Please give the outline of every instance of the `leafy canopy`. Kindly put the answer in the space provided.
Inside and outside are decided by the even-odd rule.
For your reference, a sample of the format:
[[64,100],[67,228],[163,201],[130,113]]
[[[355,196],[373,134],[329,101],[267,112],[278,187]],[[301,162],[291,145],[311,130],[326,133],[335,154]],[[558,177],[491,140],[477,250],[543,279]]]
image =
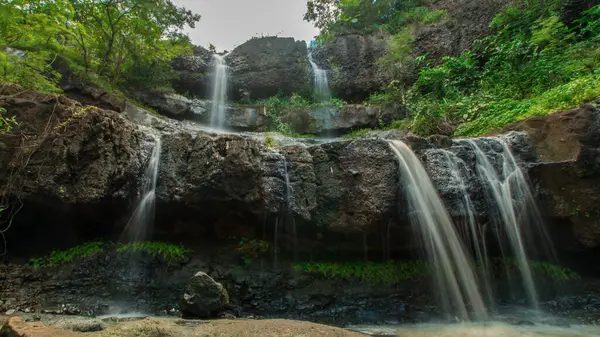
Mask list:
[[1,0],[0,5],[0,52],[0,81],[19,83],[26,87],[52,92],[58,90],[56,86],[59,76],[53,69],[59,59],[65,61],[71,69],[92,77],[100,78],[115,87],[122,85],[153,86],[167,86],[172,72],[168,63],[174,56],[191,53],[191,45],[188,38],[181,32],[185,25],[194,26],[201,16],[166,0]]

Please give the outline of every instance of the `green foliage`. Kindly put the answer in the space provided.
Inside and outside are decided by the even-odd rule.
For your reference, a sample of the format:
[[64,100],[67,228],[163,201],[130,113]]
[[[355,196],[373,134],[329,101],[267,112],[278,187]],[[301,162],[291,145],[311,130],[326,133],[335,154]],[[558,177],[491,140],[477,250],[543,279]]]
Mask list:
[[173,244],[165,242],[149,241],[150,242],[143,241],[145,242],[133,242],[125,244],[119,243],[116,251],[119,253],[132,253],[141,252],[149,255],[153,257],[159,257],[166,262],[170,264],[179,263],[185,260],[185,255],[193,251],[188,249],[187,249],[182,245]]
[[[546,278],[556,281],[562,282],[567,281],[579,280],[580,276],[575,272],[567,268],[564,268],[547,262],[539,261],[529,261],[528,263],[535,277]],[[508,272],[517,272],[519,265],[518,261],[511,259],[496,259],[494,262],[495,274],[500,277]]]
[[409,281],[416,281],[424,278],[430,273],[428,265],[424,262],[420,261],[401,261],[397,262],[378,263],[374,262],[336,263],[302,263],[293,265],[294,269],[328,279],[342,279],[360,282],[372,285],[393,284],[398,284]]
[[265,144],[266,146],[271,148],[275,146],[276,143],[274,138],[269,134],[267,133],[265,136]]
[[363,136],[370,132],[374,131],[374,129],[368,128],[362,128],[364,129],[360,129],[354,130],[344,135],[343,134],[343,138],[354,138]]
[[[293,137],[297,137],[299,136],[292,128],[289,124],[283,122],[280,117],[282,112],[287,110],[301,108],[308,108],[312,106],[310,101],[298,94],[292,94],[289,98],[281,95],[275,96],[255,102],[254,105],[261,105],[265,107],[265,113],[271,120],[272,129],[282,134]],[[337,100],[338,104],[343,101]]]
[[351,34],[368,34],[383,31],[393,34],[397,33],[407,26],[412,25],[435,23],[448,18],[447,12],[443,10],[431,11],[425,7],[419,6],[420,1],[414,0],[307,0],[307,11],[303,19],[312,22],[321,30],[317,40],[323,42],[333,37]]
[[260,240],[253,239],[251,240],[247,238],[242,238],[238,244],[237,251],[240,253],[245,264],[247,266],[251,265],[252,262],[260,256],[268,251],[270,246],[268,242]]
[[76,259],[80,259],[90,257],[103,252],[104,250],[105,243],[101,241],[93,241],[95,242],[90,242],[61,251],[53,251],[47,256],[39,258],[34,258],[30,259],[30,263],[36,268],[52,267],[65,264],[72,262]]
[[100,76],[112,86],[129,85],[152,87],[168,86],[173,74],[169,61],[177,55],[192,54],[191,45],[188,38],[180,33],[186,23],[193,27],[200,17],[168,0],[109,0],[105,1],[71,0],[38,1],[26,0],[13,0],[0,2],[0,61],[0,81],[18,83],[25,87],[48,92],[57,92],[60,77],[53,67],[59,59],[76,71],[91,77]]
[[[423,65],[412,87],[390,86],[381,94],[374,95],[371,100],[378,103],[402,101],[406,105],[412,120],[410,127],[415,133],[426,134],[439,132],[439,125],[457,126],[455,136],[479,136],[510,123],[529,117],[543,115],[582,104],[600,97],[600,50],[596,45],[600,35],[598,24],[600,16],[600,4],[582,14],[572,29],[560,20],[559,11],[561,2],[557,0],[535,0],[518,2],[497,15],[490,25],[496,30],[496,34],[475,42],[472,49],[456,57],[444,57],[441,63],[434,67],[428,67],[425,56],[414,60],[419,65]],[[380,64],[386,66],[395,82],[412,83],[406,75],[412,73],[406,66],[411,60],[407,55],[408,47],[404,43],[395,48],[390,47],[387,54],[380,60]]]
[[159,257],[170,264],[182,262],[185,258],[185,255],[191,251],[182,246],[164,242],[134,242],[126,244],[120,243],[107,243],[99,241],[85,243],[62,251],[53,251],[48,255],[43,257],[30,259],[30,263],[36,268],[42,268],[53,267],[70,263],[77,259],[84,259],[101,253],[108,249],[116,249],[116,253],[129,253],[142,252],[154,257]]
[[14,116],[7,116],[7,112],[6,108],[0,107],[0,134],[5,133],[7,133],[11,131],[13,127],[17,126],[18,124]]

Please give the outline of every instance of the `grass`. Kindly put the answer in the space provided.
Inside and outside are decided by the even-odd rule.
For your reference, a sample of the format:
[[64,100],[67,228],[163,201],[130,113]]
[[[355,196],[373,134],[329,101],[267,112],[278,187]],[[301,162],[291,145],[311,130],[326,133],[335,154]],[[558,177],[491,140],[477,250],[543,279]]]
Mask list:
[[[416,281],[423,280],[431,275],[431,268],[428,262],[416,260],[417,261],[392,261],[383,263],[379,262],[346,262],[342,263],[320,262],[310,262],[294,264],[293,269],[325,279],[341,279],[373,285],[382,285],[386,284],[391,285],[404,283],[410,281]],[[570,269],[561,267],[547,262],[533,261],[529,261],[529,264],[535,277],[542,278],[547,278],[556,281],[568,281],[577,280],[580,278],[578,274]],[[518,272],[518,264],[516,260],[510,259],[493,259],[493,274],[498,278],[506,277],[506,271],[513,272]]]
[[404,262],[393,262],[379,263],[375,262],[333,263],[324,262],[320,263],[311,262],[292,265],[294,269],[310,274],[313,274],[326,279],[344,279],[373,285],[392,284],[398,284],[412,280],[414,281],[419,280],[427,276],[429,272],[427,263],[420,261],[408,261]]
[[108,250],[115,250],[117,254],[134,253],[140,252],[151,256],[160,258],[164,261],[170,264],[181,262],[185,259],[185,255],[191,251],[183,246],[171,243],[154,241],[142,242],[134,242],[125,244],[99,241],[88,242],[65,250],[56,250],[45,256],[37,258],[32,258],[29,262],[35,268],[48,268],[67,264],[76,260],[85,259],[102,253]]
[[536,116],[542,116],[563,110],[569,109],[594,100],[600,98],[600,78],[593,76],[587,76],[553,88],[535,97],[519,101],[507,99],[489,103],[479,116],[472,121],[459,125],[455,132],[455,136],[471,137],[484,135],[496,129],[501,128],[508,124]]

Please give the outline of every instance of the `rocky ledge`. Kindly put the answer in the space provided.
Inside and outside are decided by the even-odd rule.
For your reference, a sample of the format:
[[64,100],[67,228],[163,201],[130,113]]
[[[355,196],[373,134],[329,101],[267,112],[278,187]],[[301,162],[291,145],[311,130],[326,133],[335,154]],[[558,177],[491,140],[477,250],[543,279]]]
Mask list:
[[[403,201],[396,160],[385,139],[402,139],[420,156],[451,214],[455,217],[466,216],[456,205],[458,193],[448,171],[438,160],[440,151],[452,151],[465,163],[469,177],[467,189],[474,200],[479,220],[488,217],[487,205],[482,194],[483,184],[477,177],[473,151],[460,142],[443,137],[420,138],[398,131],[372,134],[365,138],[306,142],[277,137],[267,141],[264,134],[214,134],[191,122],[168,120],[131,106],[120,113],[82,105],[63,96],[45,95],[11,86],[0,88],[0,105],[16,116],[19,126],[12,133],[0,135],[0,184],[4,204],[14,217],[13,226],[7,234],[16,253],[25,242],[32,243],[41,250],[56,244],[34,238],[27,234],[35,230],[39,237],[59,238],[64,245],[120,233],[140,195],[143,171],[158,137],[162,143],[157,193],[156,235],[185,241],[208,240],[233,236],[244,237],[272,236],[275,219],[289,215],[295,218],[298,244],[308,255],[325,252],[333,241],[339,251],[357,251],[357,246],[376,251],[382,248],[381,229],[388,228],[393,250],[409,248],[407,210]],[[562,238],[556,242],[563,250],[578,251],[600,247],[600,233],[597,229],[599,184],[599,114],[596,106],[588,105],[574,110],[529,120],[506,128],[512,135],[505,137],[521,165],[529,175],[535,194],[541,200],[541,213],[551,230]],[[291,228],[284,227],[278,235],[291,235]],[[493,156],[494,146],[484,146]]]

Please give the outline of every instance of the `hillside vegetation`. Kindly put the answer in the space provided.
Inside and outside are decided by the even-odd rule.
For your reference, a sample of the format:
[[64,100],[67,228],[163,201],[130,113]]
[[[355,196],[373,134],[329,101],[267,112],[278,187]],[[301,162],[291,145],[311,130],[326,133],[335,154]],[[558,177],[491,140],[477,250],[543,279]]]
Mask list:
[[396,125],[407,126],[419,134],[452,133],[456,136],[475,136],[485,134],[508,123],[533,116],[542,115],[588,102],[600,97],[600,5],[586,5],[591,1],[561,0],[517,0],[497,14],[490,24],[493,34],[475,41],[471,49],[457,56],[446,56],[439,62],[429,55],[414,55],[414,29],[444,20],[451,23],[453,19],[444,11],[431,11],[418,0],[308,0],[306,19],[322,29],[318,41],[324,42],[337,36],[383,32],[391,35],[386,55],[377,62],[393,78],[382,92],[372,95],[370,102],[383,103],[404,102],[410,113],[410,119]]
[[47,92],[59,91],[57,84],[61,76],[55,70],[58,63],[65,63],[69,69],[96,82],[116,89],[122,86],[159,88],[168,87],[173,74],[169,61],[179,55],[192,54],[192,45],[182,30],[185,25],[194,26],[200,16],[174,4],[169,0],[45,0],[12,0],[0,1],[0,81],[20,84],[25,87]]

